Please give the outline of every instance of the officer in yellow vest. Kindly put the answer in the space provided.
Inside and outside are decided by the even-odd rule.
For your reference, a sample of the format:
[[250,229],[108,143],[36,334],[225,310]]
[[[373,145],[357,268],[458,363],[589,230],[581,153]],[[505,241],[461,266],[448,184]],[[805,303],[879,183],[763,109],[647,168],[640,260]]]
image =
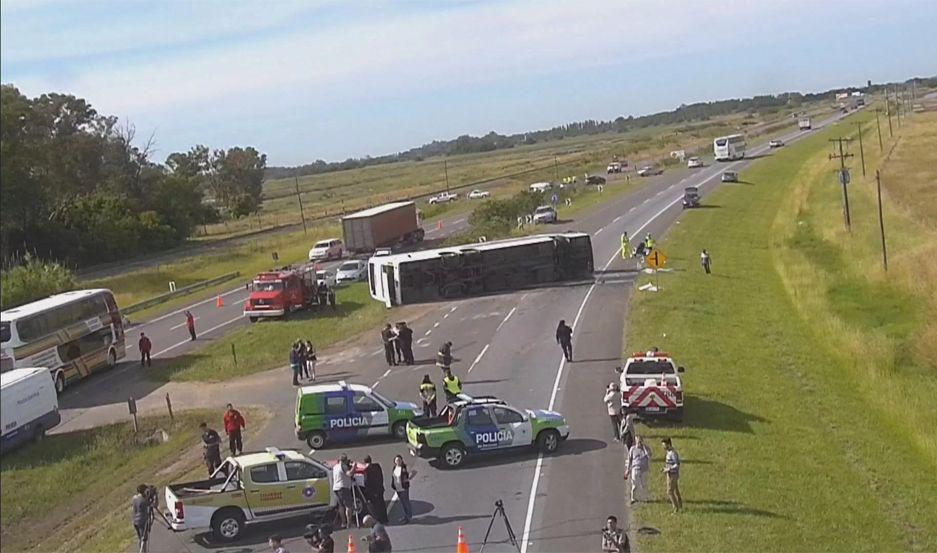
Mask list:
[[649,253],[652,249],[653,250],[655,242],[654,241],[650,234],[651,233],[648,233],[645,238],[645,243],[646,249]]
[[620,254],[622,259],[628,259],[631,255],[630,239],[627,232],[623,232],[621,235],[621,250]]
[[462,391],[462,385],[460,379],[452,374],[450,369],[445,369],[445,376],[443,381],[447,402],[451,403],[457,400],[459,395]]
[[437,416],[436,386],[432,382],[429,375],[425,374],[422,382],[420,386],[420,393],[423,403],[423,411],[426,416],[434,417]]

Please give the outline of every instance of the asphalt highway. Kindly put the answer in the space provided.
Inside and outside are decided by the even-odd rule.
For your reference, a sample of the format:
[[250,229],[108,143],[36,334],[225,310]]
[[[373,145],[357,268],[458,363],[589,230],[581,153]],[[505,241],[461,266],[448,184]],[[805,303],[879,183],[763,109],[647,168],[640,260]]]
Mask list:
[[[601,527],[609,513],[628,521],[621,445],[611,440],[611,427],[601,399],[606,385],[615,379],[622,349],[623,317],[635,279],[648,279],[636,273],[634,261],[620,259],[619,234],[661,236],[679,217],[684,186],[698,186],[703,196],[718,185],[722,171],[742,169],[750,159],[691,170],[675,170],[647,179],[647,184],[630,195],[617,197],[580,218],[557,227],[591,233],[596,267],[595,281],[527,290],[433,305],[424,316],[409,322],[414,331],[417,366],[386,367],[376,330],[357,355],[334,362],[323,358],[319,370],[325,380],[343,379],[373,386],[391,399],[417,401],[420,377],[428,373],[441,389],[441,375],[432,362],[440,342],[451,339],[457,361],[453,366],[470,395],[493,394],[520,408],[553,408],[567,416],[572,434],[555,455],[546,457],[530,452],[473,460],[457,471],[441,470],[419,459],[409,459],[410,469],[417,472],[410,492],[416,517],[410,525],[389,527],[395,551],[453,551],[459,526],[463,527],[472,551],[479,549],[499,498],[523,551],[597,551]],[[291,551],[303,551],[301,520],[254,525],[237,543],[226,546],[210,542],[206,532],[171,533],[155,529],[150,551],[219,551],[244,553],[267,550],[266,537],[274,532],[284,536]],[[292,420],[295,392],[284,377],[282,383],[255,399],[275,412],[263,435],[246,444],[249,450],[267,447],[308,449],[294,437]],[[408,457],[406,444],[387,440],[374,440],[346,447],[316,451],[313,455],[322,460],[336,459],[344,451],[357,460],[369,453],[389,473],[395,453]],[[553,336],[559,319],[564,319],[574,327],[574,362],[565,362]],[[171,327],[164,343],[154,345],[157,354],[187,337],[179,315],[155,322]],[[502,519],[495,519],[486,552],[512,551]],[[238,295],[233,290],[226,303],[230,316],[239,315]],[[217,315],[199,326],[224,324],[226,315]],[[767,145],[749,149],[752,157],[767,153]],[[391,521],[401,518],[400,507],[392,502]],[[347,531],[334,535],[339,548],[347,539]],[[802,134],[794,131],[780,137],[789,143]],[[685,386],[692,394],[692,372],[686,373]],[[661,482],[652,482],[651,491],[661,492]],[[645,349],[656,344],[633,344],[632,349]],[[170,353],[181,353],[188,346],[180,345]],[[815,125],[822,127],[839,116]],[[354,530],[356,540],[365,532]]]

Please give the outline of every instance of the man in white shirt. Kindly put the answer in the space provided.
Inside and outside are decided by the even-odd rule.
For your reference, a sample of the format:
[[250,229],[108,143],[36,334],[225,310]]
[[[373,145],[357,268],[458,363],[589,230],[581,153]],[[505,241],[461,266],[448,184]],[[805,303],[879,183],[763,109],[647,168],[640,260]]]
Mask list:
[[607,408],[607,412],[610,418],[613,429],[613,441],[619,441],[619,427],[621,423],[620,415],[621,401],[619,391],[619,385],[612,381],[608,386],[604,398]]
[[630,448],[627,457],[625,477],[626,481],[630,476],[631,484],[631,503],[633,504],[639,501],[649,501],[649,496],[647,492],[647,476],[649,471],[650,457],[650,450],[643,442],[642,437],[638,436],[635,439],[635,445]]
[[346,454],[342,454],[341,459],[332,467],[333,479],[333,491],[336,497],[339,515],[342,521],[342,528],[348,528],[354,515],[354,501],[352,487],[352,476],[353,468],[351,463]]
[[682,508],[682,498],[678,484],[680,472],[680,457],[672,445],[670,437],[662,439],[662,444],[666,450],[665,463],[663,470],[666,476],[667,486],[667,493],[673,508],[673,513],[678,513]]

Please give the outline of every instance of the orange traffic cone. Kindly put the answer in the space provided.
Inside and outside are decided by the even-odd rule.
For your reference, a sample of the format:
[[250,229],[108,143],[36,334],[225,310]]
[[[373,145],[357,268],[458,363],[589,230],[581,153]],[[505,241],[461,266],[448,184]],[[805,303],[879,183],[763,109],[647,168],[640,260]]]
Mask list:
[[224,307],[222,296],[219,294],[217,297],[216,302],[216,306],[217,308],[221,308]]
[[437,228],[438,230],[442,230],[443,228],[443,223],[440,219],[437,224]]
[[469,549],[466,542],[464,533],[461,525],[458,529],[458,537],[456,553],[469,553]]
[[347,553],[357,553],[353,535],[349,532],[348,538]]

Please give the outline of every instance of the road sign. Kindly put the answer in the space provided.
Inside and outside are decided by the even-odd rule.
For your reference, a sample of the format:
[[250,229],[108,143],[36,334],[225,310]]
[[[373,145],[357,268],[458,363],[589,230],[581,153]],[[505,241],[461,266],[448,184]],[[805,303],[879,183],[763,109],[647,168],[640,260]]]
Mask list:
[[646,256],[646,262],[647,266],[657,269],[663,267],[666,263],[666,257],[661,251],[654,249]]

